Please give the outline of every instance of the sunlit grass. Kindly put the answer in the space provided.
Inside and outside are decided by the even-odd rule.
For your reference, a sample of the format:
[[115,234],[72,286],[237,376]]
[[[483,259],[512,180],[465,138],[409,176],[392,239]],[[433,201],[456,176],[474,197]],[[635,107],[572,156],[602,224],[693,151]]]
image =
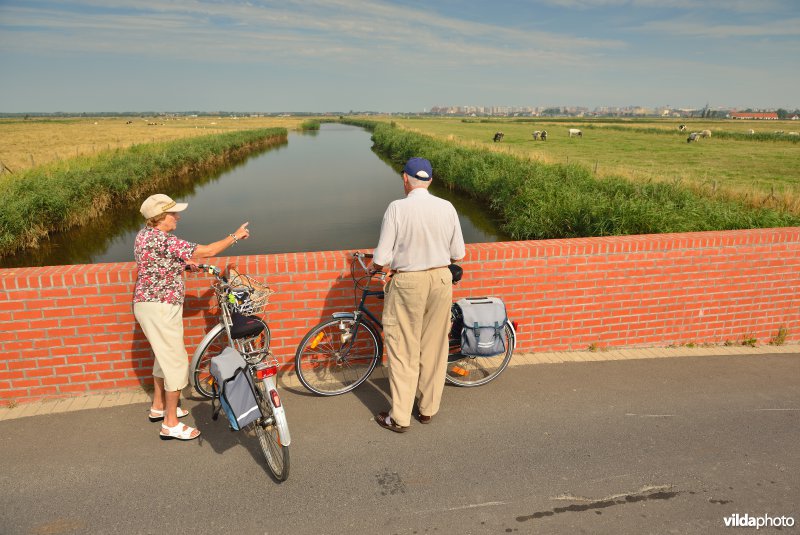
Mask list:
[[486,202],[504,221],[503,230],[516,239],[562,238],[792,226],[800,224],[799,216],[764,207],[757,207],[725,198],[715,198],[701,193],[678,181],[657,181],[635,182],[619,176],[606,176],[598,180],[591,169],[579,162],[550,164],[491,147],[468,146],[409,131],[389,124],[362,121],[354,123],[373,129],[373,140],[378,151],[397,163],[415,155],[431,159],[435,177],[451,187],[458,188]]
[[[678,183],[701,194],[747,203],[755,207],[768,206],[800,215],[800,136],[790,136],[787,132],[800,130],[799,121],[777,121],[687,120],[553,119],[541,118],[489,120],[450,118],[405,119],[393,117],[378,120],[395,122],[400,127],[464,146],[490,150],[544,163],[582,164],[597,178],[616,177],[640,183],[657,182]],[[688,132],[710,129],[713,137],[691,143],[686,142]],[[548,130],[548,141],[534,141],[531,133],[535,130]],[[584,133],[582,138],[568,138],[568,128],[581,128]],[[496,131],[504,132],[504,141],[495,144],[491,138]],[[679,132],[678,124],[686,124],[687,132]]]
[[227,157],[262,146],[285,141],[288,132],[280,127],[181,139],[174,141],[136,145],[125,149],[105,151],[95,156],[83,156],[39,166],[23,172],[7,175],[0,184],[0,256],[11,253],[19,248],[35,247],[39,239],[52,231],[66,229],[98,216],[121,201],[138,197],[141,192],[152,188],[160,182],[198,169],[219,166]]

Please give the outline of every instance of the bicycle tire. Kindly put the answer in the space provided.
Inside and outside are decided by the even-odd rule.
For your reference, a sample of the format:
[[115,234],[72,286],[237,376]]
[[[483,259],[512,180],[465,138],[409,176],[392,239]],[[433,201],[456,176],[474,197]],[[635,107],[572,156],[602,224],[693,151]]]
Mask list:
[[[332,396],[350,392],[364,382],[374,370],[382,354],[382,340],[380,335],[371,324],[351,316],[343,318],[332,318],[322,322],[307,333],[298,346],[295,357],[295,369],[298,377],[303,386],[312,392],[324,396]],[[356,339],[346,337],[357,326]]]
[[262,381],[255,380],[257,403],[262,413],[262,417],[255,421],[252,425],[268,467],[273,476],[280,482],[284,481],[288,478],[290,466],[289,447],[281,441],[280,427],[274,419],[279,416],[273,412],[273,408],[268,398],[268,393]]
[[201,396],[207,399],[213,398],[214,396],[211,384],[210,362],[211,358],[219,354],[224,348],[228,346],[228,340],[226,330],[220,325],[214,327],[219,329],[218,333],[211,338],[205,341],[205,343],[192,360],[192,369],[190,375],[194,390]]
[[514,330],[510,324],[506,322],[504,329],[507,338],[506,351],[502,354],[490,357],[471,357],[460,354],[460,339],[450,337],[450,351],[448,358],[446,381],[457,386],[470,387],[484,385],[498,377],[508,365],[512,357],[516,343]]

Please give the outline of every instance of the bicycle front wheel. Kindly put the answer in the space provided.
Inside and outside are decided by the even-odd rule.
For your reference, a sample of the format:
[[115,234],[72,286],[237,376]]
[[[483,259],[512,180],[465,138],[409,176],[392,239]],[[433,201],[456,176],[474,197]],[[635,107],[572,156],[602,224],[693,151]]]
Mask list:
[[511,359],[515,345],[515,333],[510,324],[506,323],[504,328],[507,341],[505,353],[489,357],[474,357],[461,354],[460,349],[460,340],[454,337],[450,338],[450,352],[448,359],[446,378],[447,382],[464,387],[470,387],[483,385],[495,379],[508,365]]
[[382,344],[380,336],[371,325],[353,317],[329,319],[314,327],[303,339],[297,349],[295,359],[295,370],[302,384],[309,390],[319,395],[330,396],[342,394],[353,390],[365,381],[373,371],[382,354]]
[[262,413],[262,417],[252,424],[269,469],[275,478],[279,481],[284,481],[288,478],[290,465],[288,445],[284,445],[276,418],[277,417],[268,398],[269,395],[263,381],[256,380],[256,397],[258,405]]

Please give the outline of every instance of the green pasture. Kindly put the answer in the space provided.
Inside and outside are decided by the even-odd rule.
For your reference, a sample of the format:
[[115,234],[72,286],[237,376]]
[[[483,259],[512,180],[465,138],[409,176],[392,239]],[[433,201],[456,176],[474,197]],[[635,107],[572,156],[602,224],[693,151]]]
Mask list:
[[757,206],[727,198],[706,195],[677,182],[654,181],[635,182],[622,177],[610,175],[598,180],[587,167],[578,163],[547,163],[478,144],[468,146],[406,129],[395,124],[346,119],[345,122],[371,129],[375,149],[389,159],[399,164],[412,156],[426,157],[431,161],[436,179],[485,202],[503,221],[503,229],[515,239],[542,239],[762,228],[800,225],[800,216],[764,206]]
[[[772,203],[777,207],[800,213],[800,137],[776,134],[775,130],[800,131],[798,121],[666,120],[508,119],[504,120],[447,118],[402,119],[392,118],[394,122],[403,128],[473,147],[481,147],[547,163],[578,164],[586,167],[598,178],[617,176],[636,181],[654,181],[679,183],[697,190],[720,194],[757,204],[761,202]],[[710,129],[713,137],[687,144],[688,132]],[[533,130],[547,130],[547,141],[533,141]],[[568,137],[570,127],[583,130],[583,138]],[[504,132],[504,139],[496,144],[491,140],[496,131]],[[678,132],[678,124],[687,124],[687,132]],[[751,128],[756,134],[747,134]]]

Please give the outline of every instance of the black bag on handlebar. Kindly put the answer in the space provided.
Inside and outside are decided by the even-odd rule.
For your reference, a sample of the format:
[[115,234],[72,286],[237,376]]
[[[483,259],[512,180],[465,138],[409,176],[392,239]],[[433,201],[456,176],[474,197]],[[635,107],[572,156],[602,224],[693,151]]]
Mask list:
[[463,326],[461,332],[461,353],[468,356],[494,356],[505,352],[508,342],[505,331],[505,325],[507,321],[506,309],[502,299],[495,297],[480,297],[478,298],[463,298],[456,302],[461,311]]
[[[212,419],[216,420],[221,408],[225,413],[232,428],[237,431],[245,427],[262,416],[261,412],[258,406],[254,389],[245,361],[241,354],[232,347],[227,347],[218,355],[211,358],[210,367],[210,372],[214,378],[212,387],[215,396],[212,400]],[[218,394],[221,407],[217,407],[215,403]]]

